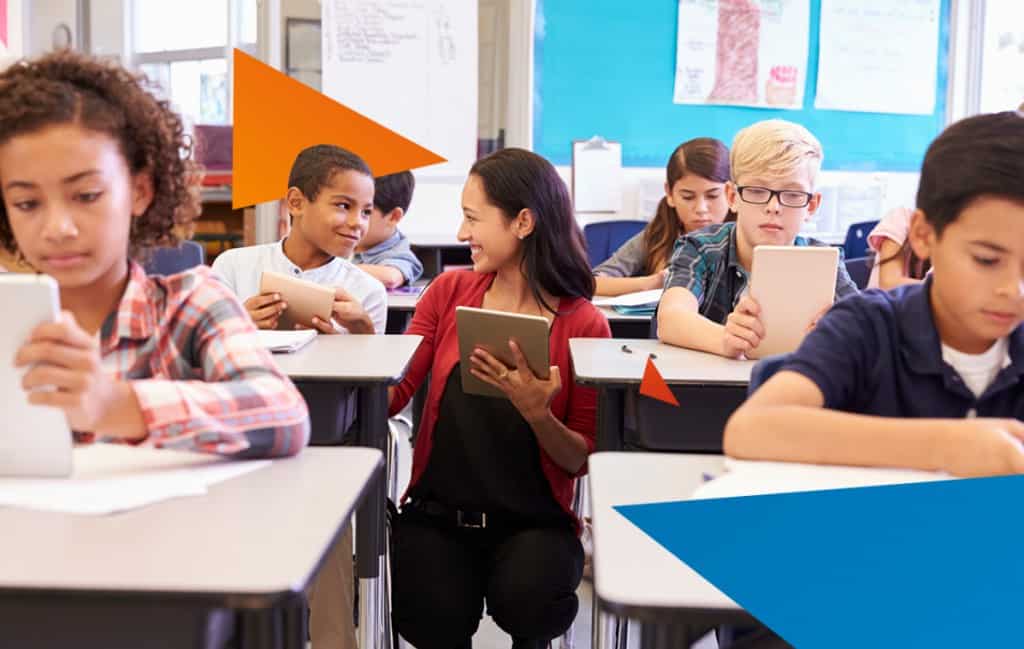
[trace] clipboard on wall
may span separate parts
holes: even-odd
[[[589,139],[572,141],[572,193],[575,212],[620,212],[622,208],[622,150],[621,143],[608,141],[598,135]]]

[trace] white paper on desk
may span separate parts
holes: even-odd
[[[269,351],[276,353],[291,353],[297,351],[314,340],[317,335],[317,330],[307,329],[305,330],[259,330],[257,333],[259,344]]]
[[[269,466],[270,460],[238,461],[211,455],[106,444],[96,444],[74,449],[74,472],[70,478],[56,479],[32,479],[12,478],[0,479],[0,506],[5,506],[53,512],[94,515],[110,514],[137,508],[178,497],[204,495],[209,486]]]
[[[607,306],[611,307],[616,306],[636,307],[645,306],[656,306],[659,302],[663,293],[663,289],[653,289],[644,291],[629,293],[613,297],[595,297],[592,303],[596,306]]]
[[[698,488],[690,499],[722,498],[771,494],[912,483],[953,479],[948,474],[905,469],[871,468],[775,462],[745,461],[727,458],[725,462],[725,473]]]

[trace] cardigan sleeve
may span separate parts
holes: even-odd
[[[404,380],[395,387],[389,407],[389,415],[395,415],[403,409],[422,384],[432,367],[436,349],[439,327],[445,307],[454,299],[454,273],[445,273],[438,277],[422,295],[416,306],[413,317],[405,333],[409,335],[420,335],[423,339],[412,359]]]
[[[564,422],[568,428],[583,436],[587,446],[588,455],[594,451],[596,446],[596,430],[597,390],[577,384],[575,380],[575,373],[570,356],[571,375],[563,380],[563,388],[569,390],[566,414]],[[610,325],[603,313],[588,304],[586,310],[590,315],[573,334],[573,337],[586,338],[611,338]],[[576,474],[576,478],[583,475],[588,471],[585,463]]]

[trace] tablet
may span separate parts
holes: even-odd
[[[516,366],[508,342],[514,338],[519,344],[530,368],[536,376],[546,380],[550,377],[549,354],[549,324],[546,318],[499,311],[460,306],[456,308],[456,322],[460,356],[460,366],[462,389],[467,394],[505,398],[505,394],[498,389],[473,376],[470,372],[472,365],[470,357],[475,347],[482,347],[511,369]]]
[[[752,359],[795,351],[804,337],[807,329],[817,315],[834,302],[839,256],[838,248],[830,246],[759,246],[754,249],[751,273],[750,295],[758,301],[761,308],[761,319],[766,335],[757,348],[746,354]]]
[[[317,316],[326,322],[331,322],[336,289],[272,271],[262,271],[260,282],[260,293],[279,293],[288,307],[279,317],[277,329],[294,330],[297,324],[313,328],[313,317]]]
[[[0,320],[0,444],[0,476],[35,477],[63,477],[71,474],[73,439],[64,412],[56,407],[31,405],[21,383],[26,368],[14,368],[13,361],[17,352],[38,325],[57,320],[59,312],[59,295],[57,283],[50,276],[6,273],[0,275],[0,303],[16,306],[16,312]]]

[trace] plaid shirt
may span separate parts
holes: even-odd
[[[100,332],[103,366],[115,379],[130,381],[142,411],[149,436],[142,443],[159,447],[252,457],[295,455],[307,444],[310,427],[306,403],[289,379],[278,370],[269,353],[258,342],[255,327],[236,297],[205,267],[167,277],[147,276],[141,266],[132,261],[127,285],[117,310],[106,319]],[[91,435],[84,435],[78,441],[91,441]]]
[[[669,265],[669,273],[666,279],[665,289],[680,287],[690,290],[697,298],[700,314],[717,324],[724,324],[745,291],[750,277],[739,261],[736,239],[736,224],[731,222],[712,226],[684,236],[677,245]],[[846,270],[841,249],[840,260],[836,281],[836,301],[859,292]],[[793,244],[797,246],[827,246],[822,242],[798,235]]]

